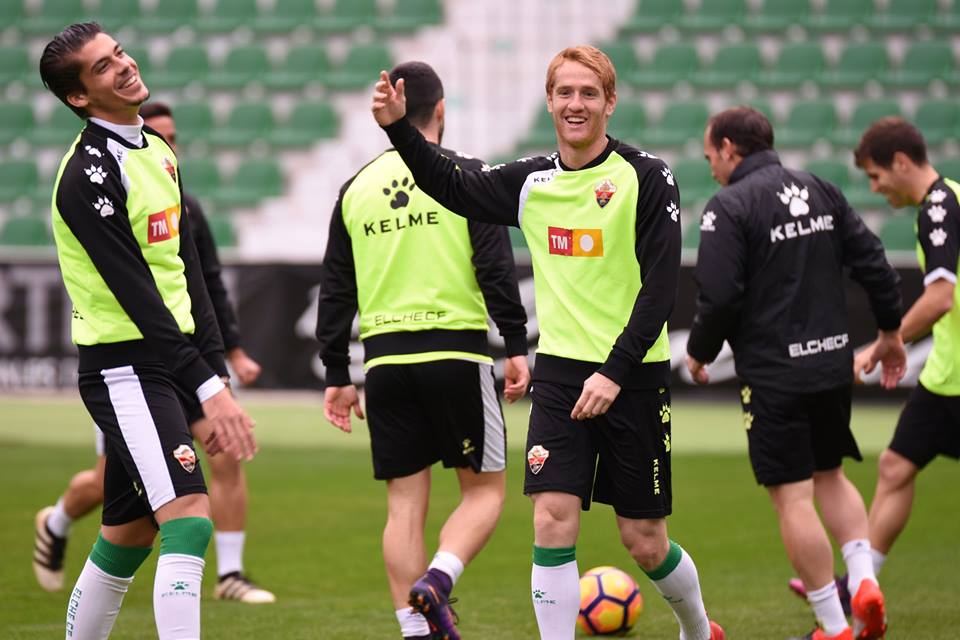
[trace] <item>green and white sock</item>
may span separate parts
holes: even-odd
[[[152,548],[130,547],[116,545],[105,540],[101,535],[97,539],[69,598],[66,620],[66,637],[76,640],[104,640],[108,638],[121,607],[123,599],[137,569],[150,554]]]
[[[155,580],[153,597],[155,620],[160,640],[200,640],[200,606],[201,586],[204,564],[203,557],[213,531],[213,524],[209,518],[188,517],[170,520],[160,525],[161,544]]]
[[[697,570],[691,557],[675,542],[670,541],[670,548],[664,562],[653,571],[645,572],[656,588],[672,609],[679,623],[681,640],[710,640],[710,627],[703,603]]]
[[[545,548],[534,546],[531,582],[533,604],[541,639],[547,640],[573,640],[580,601],[579,576],[574,547],[554,548]]]

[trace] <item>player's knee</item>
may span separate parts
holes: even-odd
[[[629,530],[621,529],[621,541],[633,559],[645,570],[652,570],[662,564],[669,550],[669,543],[664,536],[659,535],[659,531]]]
[[[160,525],[160,535],[161,541],[160,554],[183,554],[203,558],[210,540],[213,534],[213,522],[209,518],[197,517],[183,517],[166,521]]]
[[[546,499],[539,499],[535,501],[534,514],[534,526],[536,537],[540,539],[549,539],[553,540],[570,538],[572,536],[575,540],[578,527],[578,514],[575,510],[571,512],[570,506],[561,501]]]
[[[910,483],[916,475],[916,468],[914,464],[907,459],[889,449],[881,453],[878,462],[878,474],[880,483],[893,488],[900,488]]]
[[[211,472],[212,480],[222,485],[235,485],[244,481],[243,467],[241,461],[236,460],[233,456],[223,454],[206,458]]]

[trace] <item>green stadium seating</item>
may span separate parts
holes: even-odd
[[[150,78],[145,78],[148,87],[159,89],[176,89],[181,88],[193,82],[202,82],[206,77],[209,71],[209,61],[206,48],[202,45],[187,45],[174,48],[168,56],[162,68],[154,70]]]
[[[880,78],[886,70],[888,63],[888,57],[885,43],[881,41],[873,41],[864,43],[851,43],[846,46],[837,65],[821,74],[820,82],[828,87],[835,88],[861,87],[867,81]]]
[[[933,163],[935,167],[942,176],[949,178],[955,181],[960,181],[960,158],[942,158]]]
[[[695,206],[711,197],[719,190],[720,186],[713,180],[708,162],[702,158],[697,159],[688,159],[678,161],[671,167],[680,191],[682,209],[692,210]],[[691,216],[686,216],[687,220],[692,220]],[[688,221],[688,225],[693,223]]]
[[[641,89],[669,89],[679,82],[688,80],[693,73],[699,69],[700,64],[697,51],[694,45],[687,43],[664,44],[658,47],[651,61],[646,66],[627,78],[629,83]]]
[[[293,46],[288,52],[284,61],[279,68],[266,75],[263,79],[264,84],[268,89],[283,91],[302,91],[305,86],[312,84],[322,84],[330,70],[330,66],[326,50],[322,45],[312,44]]]
[[[750,13],[744,20],[743,25],[749,33],[761,33],[784,32],[793,25],[801,25],[805,23],[810,13],[810,3],[806,0],[764,0],[763,5],[760,11]]]
[[[904,31],[910,31],[921,25],[927,25],[934,22],[937,5],[937,0],[889,0],[889,3],[883,11],[869,15],[866,19],[866,24],[871,30],[881,32]]]
[[[796,87],[808,80],[814,80],[819,77],[825,65],[823,50],[819,42],[786,43],[781,49],[776,62],[769,70],[760,71],[757,75],[756,81],[759,86],[772,89]]]
[[[83,0],[44,0],[37,11],[28,14],[20,23],[20,29],[27,35],[51,38],[67,26],[84,20],[85,12]]]
[[[173,109],[173,113],[176,120],[179,144],[185,146],[195,142],[205,141],[209,136],[215,124],[212,110],[208,102],[187,102],[177,104]]]
[[[0,13],[3,17],[5,27],[18,27],[20,23],[26,15],[24,0],[0,0]]]
[[[926,86],[933,80],[949,78],[954,66],[954,57],[952,45],[946,41],[926,41],[913,43],[907,51],[902,64],[898,69],[889,71],[882,76],[883,83],[889,87],[899,89],[913,88]]]
[[[700,216],[695,212],[682,218],[686,229],[683,233],[682,240],[682,249],[698,249],[701,234],[700,223]]]
[[[731,89],[741,82],[753,82],[761,64],[760,52],[755,44],[734,44],[725,46],[718,50],[717,54],[710,68],[693,74],[692,81],[694,85],[708,89]]]
[[[746,10],[746,0],[710,0],[701,3],[698,10],[694,12],[689,12],[681,16],[677,24],[681,30],[697,32],[719,32],[729,25],[737,25],[741,23]]]
[[[217,205],[229,208],[254,206],[264,198],[282,195],[284,187],[284,181],[281,169],[277,162],[271,159],[252,159],[244,162],[240,165],[229,183],[218,190],[216,197]]]
[[[794,102],[785,123],[775,130],[775,140],[778,147],[809,147],[820,139],[829,137],[836,125],[836,109],[832,100],[826,99],[802,100]]]
[[[250,83],[258,81],[270,74],[270,63],[265,49],[258,45],[246,45],[231,49],[221,67],[212,71],[208,74],[205,83],[210,89],[237,90]]]
[[[519,228],[510,226],[508,229],[511,245],[514,250],[519,249],[524,250],[528,250],[528,246],[522,232]]]
[[[271,34],[289,32],[299,27],[310,27],[317,18],[316,6],[313,0],[277,0],[270,12],[256,15],[250,23],[254,31],[259,34]]]
[[[201,199],[213,197],[222,186],[220,170],[215,159],[207,157],[197,156],[183,159],[180,163],[180,171],[185,191]]]
[[[865,22],[866,18],[875,13],[874,0],[827,0],[826,5],[822,10],[811,14],[806,21],[806,26],[810,29],[820,32],[835,32],[848,31],[854,27]]]
[[[804,170],[834,185],[842,191],[846,189],[851,182],[850,175],[850,171],[848,165],[843,162],[838,160],[825,159],[807,162]]]
[[[701,140],[708,117],[708,110],[706,104],[700,101],[679,101],[668,104],[662,117],[654,126],[649,128],[645,135],[644,144],[653,149],[663,146],[677,147],[682,146],[691,140]]]
[[[879,233],[880,239],[887,251],[916,251],[917,238],[915,226],[915,219],[913,215],[895,215],[889,217],[885,222]]]
[[[134,27],[138,25],[142,17],[141,5],[139,0],[102,0],[98,11],[88,12],[86,19],[96,21],[102,25],[106,31],[113,33],[127,27]]]
[[[739,101],[730,105],[731,107],[745,105],[757,110],[767,117],[772,123],[774,119],[774,113],[773,108],[770,102],[764,98],[756,98],[751,100]]]
[[[683,13],[683,0],[640,0],[633,14],[620,28],[621,33],[630,34],[653,33],[668,25],[675,24]]]
[[[200,14],[194,24],[195,28],[202,34],[226,33],[232,31],[253,21],[258,14],[257,0],[218,0],[212,12]]]
[[[390,52],[383,44],[376,42],[367,44],[356,44],[351,47],[344,61],[339,65],[327,76],[326,83],[331,90],[355,90],[372,86],[376,81],[381,70],[392,68],[393,64]]]
[[[639,66],[634,47],[630,41],[620,40],[616,40],[598,46],[609,57],[616,70],[618,77],[626,77],[636,72]]]
[[[888,99],[881,99],[877,100],[862,100],[856,107],[849,122],[846,126],[837,129],[831,137],[833,143],[844,148],[851,149],[856,146],[865,130],[875,121],[886,116],[902,115],[899,104],[896,100]]]
[[[393,33],[400,33],[411,32],[428,25],[440,24],[443,20],[443,8],[439,0],[396,0],[391,12],[376,19],[374,25],[378,31]]]
[[[624,99],[617,102],[615,110],[608,123],[608,131],[612,136],[635,146],[638,140],[642,140],[646,124],[646,110],[644,104],[638,101],[632,101]],[[552,142],[555,138],[551,118],[550,134]]]
[[[224,215],[212,215],[207,217],[208,225],[215,244],[218,248],[235,247],[237,243],[236,231],[230,219]]]
[[[954,2],[950,8],[941,8],[935,15],[931,25],[934,31],[942,35],[951,36],[955,35],[960,29],[960,3]]]
[[[913,120],[915,124],[921,131],[928,145],[938,145],[949,139],[956,139],[956,129],[960,124],[960,105],[954,100],[930,100],[920,104]]]
[[[28,136],[29,141],[35,146],[54,147],[65,153],[69,144],[75,139],[83,127],[83,121],[68,108],[57,102],[47,120],[39,123]]]
[[[210,143],[216,146],[227,147],[244,147],[259,138],[264,138],[272,131],[275,122],[270,103],[237,102],[233,107],[225,124],[214,129],[209,138]]]
[[[17,246],[47,246],[53,243],[52,235],[44,218],[39,216],[25,216],[23,217],[13,217],[8,219],[0,232],[0,245]]]
[[[303,148],[311,146],[321,139],[335,138],[339,131],[339,117],[330,103],[302,102],[295,106],[289,118],[285,124],[276,128],[269,136],[270,143],[276,147]]]
[[[870,190],[869,182],[862,170],[857,169],[853,174],[849,185],[843,193],[853,208],[859,211],[870,210],[875,210],[890,211],[890,207],[886,200],[882,195],[874,193]]]
[[[38,174],[36,163],[32,160],[11,160],[0,163],[0,202],[12,202],[22,197],[31,197],[35,194],[38,183]]]
[[[378,14],[377,0],[335,0],[333,7],[327,12],[318,16],[313,23],[314,30],[320,34],[343,33],[352,31],[359,27],[373,24]]]
[[[20,46],[13,46],[9,47],[0,47],[0,87],[7,85],[16,81],[23,81],[28,74],[38,74],[37,70],[30,61],[26,47]]]
[[[130,46],[120,43],[126,55],[134,59],[136,62],[141,75],[145,83],[149,82],[151,76],[153,67],[151,57],[149,51],[146,47],[134,45]]]
[[[195,24],[198,18],[197,0],[163,0],[156,4],[151,12],[143,15],[137,24],[139,30],[146,33],[159,35],[170,34],[182,27],[190,27]]]
[[[16,139],[29,136],[35,125],[35,119],[32,106],[28,103],[1,102],[0,107],[0,146],[7,146]]]
[[[556,148],[556,135],[553,121],[552,114],[547,111],[545,106],[540,106],[537,116],[531,129],[528,133],[518,145],[518,152],[543,151]]]

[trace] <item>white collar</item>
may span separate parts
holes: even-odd
[[[131,144],[137,147],[143,147],[142,127],[144,122],[142,118],[138,114],[138,124],[134,125],[123,125],[111,122],[95,117],[88,117],[90,121],[118,135]]]

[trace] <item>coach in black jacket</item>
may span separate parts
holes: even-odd
[[[821,628],[810,638],[851,638],[833,579],[833,554],[814,505],[815,493],[826,525],[841,546],[849,571],[856,631],[866,627],[864,638],[880,638],[885,628],[882,596],[872,569],[866,512],[861,496],[842,472],[842,457],[862,459],[849,425],[853,365],[843,285],[845,267],[868,294],[884,348],[875,355],[883,366],[883,384],[893,386],[904,375],[905,355],[898,331],[901,309],[898,275],[885,258],[882,244],[852,209],[838,189],[810,173],[783,168],[773,147],[773,130],[764,115],[748,107],[736,107],[711,117],[704,135],[704,151],[714,177],[723,187],[708,203],[701,219],[701,237],[696,274],[699,291],[697,314],[688,342],[688,369],[698,383],[709,381],[704,364],[713,361],[726,339],[734,351],[752,465],[758,483],[767,487],[779,517],[782,536],[788,554],[803,582]]]

